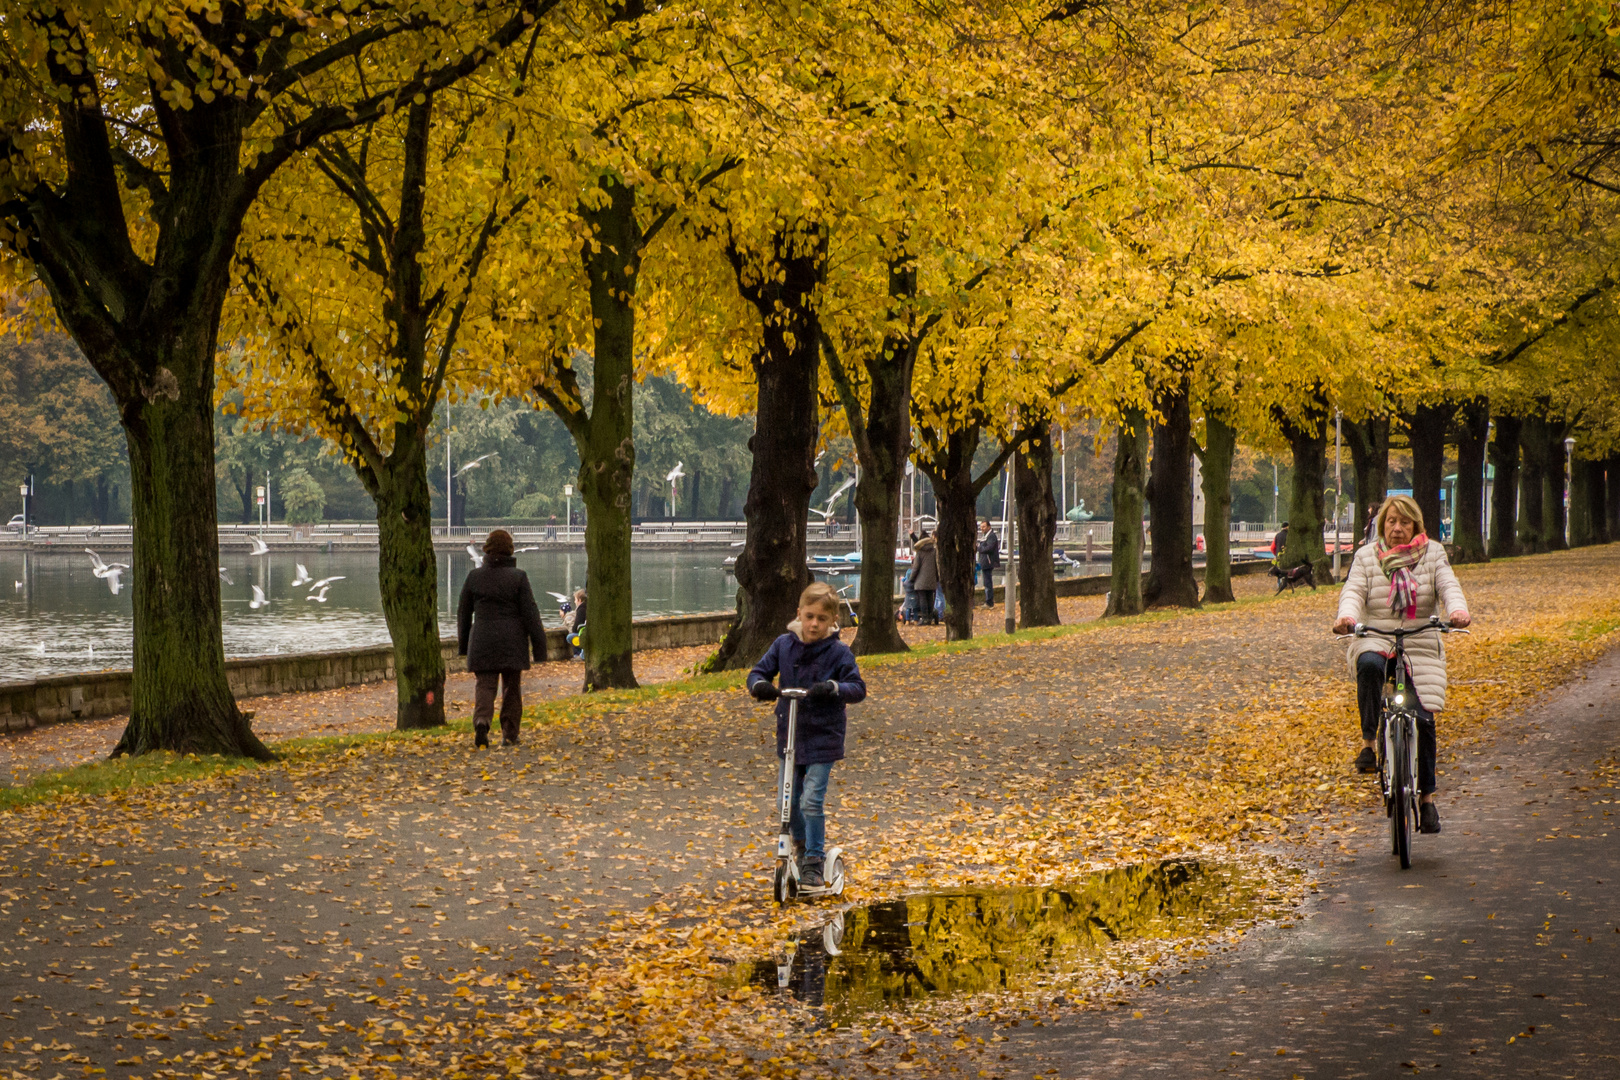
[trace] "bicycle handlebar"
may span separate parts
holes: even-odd
[[[1382,637],[1399,642],[1406,637],[1425,632],[1434,631],[1441,633],[1472,633],[1468,629],[1449,626],[1441,622],[1438,616],[1432,616],[1427,624],[1411,628],[1401,628],[1391,631],[1382,630],[1362,623],[1356,623],[1351,634],[1333,636],[1338,640],[1344,640],[1352,637],[1363,638],[1370,635]]]

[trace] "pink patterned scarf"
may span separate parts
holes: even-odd
[[[1380,568],[1391,580],[1390,601],[1392,611],[1398,616],[1409,619],[1416,617],[1417,584],[1411,569],[1426,550],[1429,541],[1425,533],[1420,533],[1408,543],[1397,547],[1384,548],[1381,541],[1377,554]]]

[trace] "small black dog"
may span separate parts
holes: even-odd
[[[1301,584],[1308,584],[1313,591],[1317,588],[1314,578],[1314,571],[1312,565],[1307,562],[1285,571],[1275,566],[1268,572],[1278,579],[1277,586],[1277,593],[1281,592],[1286,588],[1292,590]]]

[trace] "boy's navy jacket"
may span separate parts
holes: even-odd
[[[751,689],[756,682],[781,674],[778,686],[804,688],[831,679],[839,684],[838,700],[829,701],[800,700],[795,749],[795,765],[829,763],[843,759],[846,724],[846,704],[863,701],[867,691],[853,654],[834,634],[807,645],[793,632],[778,637],[749,674],[745,683]],[[779,699],[776,708],[778,757],[785,753],[788,701]]]

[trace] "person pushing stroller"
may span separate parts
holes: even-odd
[[[779,675],[782,687],[804,688],[807,692],[799,711],[795,743],[791,830],[795,846],[801,854],[799,885],[805,889],[822,888],[825,851],[825,798],[832,765],[845,757],[846,705],[863,701],[867,691],[852,651],[839,640],[836,624],[839,596],[829,585],[817,581],[802,592],[796,618],[773,643],[747,676],[746,687],[754,698],[765,701],[781,698],[773,679]],[[775,712],[777,723],[777,757],[784,758],[788,716],[787,702],[779,700]],[[779,762],[778,788],[782,780]]]

